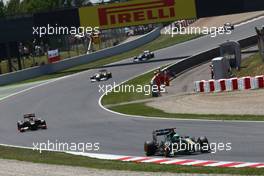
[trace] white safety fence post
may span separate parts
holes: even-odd
[[[255,77],[251,77],[250,79],[251,89],[258,89],[259,88],[257,79]]]
[[[227,79],[226,82],[226,91],[232,91],[233,89],[232,83],[231,79]]]

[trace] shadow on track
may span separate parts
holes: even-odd
[[[178,57],[170,58],[159,59],[144,61],[135,63],[134,61],[133,63],[131,58],[131,62],[127,63],[129,62],[123,63],[111,64],[103,66],[95,67],[89,67],[84,69],[80,69],[74,70],[64,71],[57,73],[52,74],[52,75],[56,75],[56,74],[60,75],[62,73],[67,74],[65,75],[73,74],[75,73],[84,71],[94,69],[108,68],[113,67],[117,67],[130,65],[134,65],[150,63],[161,62],[173,60],[179,60],[184,59],[189,57],[191,56],[182,56]]]
[[[128,63],[124,63],[112,64],[99,67],[95,67],[92,69],[104,68],[117,67],[121,66],[134,65],[149,63],[162,62],[173,60],[179,60],[184,59],[189,57],[191,56],[183,56],[179,57],[170,58],[158,59],[152,60],[137,62],[132,62],[132,61]]]

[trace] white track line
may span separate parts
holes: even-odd
[[[100,98],[98,101],[99,106],[106,111],[108,111],[108,112],[122,116],[124,116],[134,118],[152,119],[157,120],[166,120],[183,121],[187,121],[204,122],[220,122],[245,123],[264,123],[264,121],[252,121],[234,120],[216,120],[198,119],[186,119],[176,118],[178,119],[173,118],[169,118],[163,117],[165,118],[159,117],[149,117],[145,116],[133,115],[125,114],[113,111],[107,108],[102,105],[102,99],[106,94],[105,92]],[[241,26],[264,18],[264,16],[259,16],[261,17],[254,18],[244,22],[240,23],[234,26]],[[126,80],[122,82],[115,87],[117,87],[137,77],[145,74],[149,72],[149,71],[144,73]],[[162,48],[164,49],[159,49],[161,50],[166,49],[168,48]],[[177,45],[184,44],[185,43],[181,43]],[[201,36],[204,37],[208,36],[207,35],[205,36]],[[191,41],[196,40],[196,39],[191,40]],[[199,39],[198,37],[197,40],[200,39],[201,37]],[[189,42],[191,42],[190,41],[186,41]],[[114,89],[113,87],[112,90]]]
[[[157,117],[155,117],[135,115],[124,114],[119,112],[113,111],[109,109],[102,105],[102,99],[105,95],[104,93],[100,98],[98,102],[99,106],[106,111],[117,115],[122,116],[133,118],[151,119],[158,120],[176,121],[185,121],[202,122],[214,122],[231,123],[264,123],[264,121],[251,121],[233,120],[219,120],[201,119],[193,119],[175,118]]]
[[[65,78],[66,77],[62,77],[60,78],[54,79],[45,81],[44,83],[41,83],[35,86],[33,86],[23,90],[10,94],[1,98],[0,99],[0,103],[4,102],[2,101],[7,99],[9,98],[23,93],[39,87],[52,83],[56,81],[58,81]]]
[[[264,17],[264,16],[261,16],[254,18],[241,23],[235,25],[235,27],[239,27],[240,26],[245,25],[252,22],[263,19]]]

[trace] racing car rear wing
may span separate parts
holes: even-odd
[[[157,137],[159,136],[168,135],[176,130],[176,128],[169,128],[167,129],[161,129],[153,131],[153,141],[156,142],[157,141]]]
[[[175,128],[169,128],[167,129],[161,129],[153,131],[153,136],[159,136],[166,135],[170,134],[170,133],[175,131],[177,129]]]
[[[25,114],[24,117],[25,118],[35,117],[35,114],[33,113],[29,114]]]
[[[105,73],[109,72],[105,69],[101,69],[103,70],[100,70],[97,72],[101,73]]]

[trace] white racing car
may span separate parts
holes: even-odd
[[[90,77],[91,82],[94,82],[105,81],[112,78],[112,73],[107,71],[108,70],[99,70],[99,72],[94,75]]]
[[[150,59],[155,57],[154,53],[148,50],[147,50],[142,53],[144,54],[140,54],[140,55],[133,58],[133,62],[137,62],[146,61]]]

